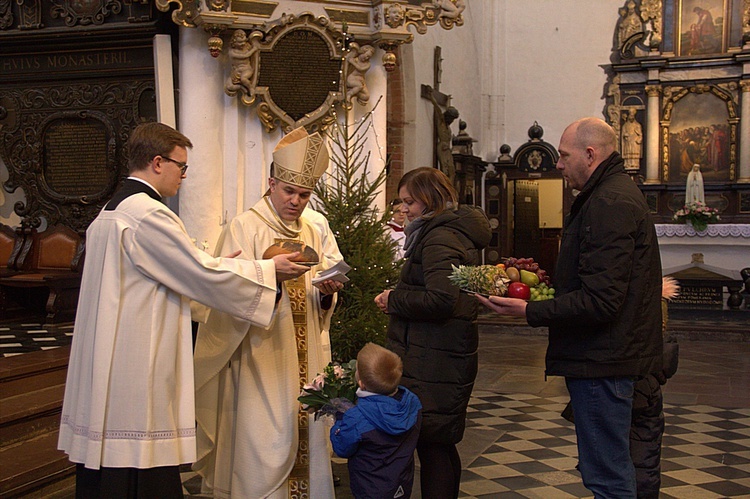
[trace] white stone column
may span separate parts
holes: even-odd
[[[741,91],[741,105],[740,136],[739,172],[738,183],[750,183],[750,80],[744,80],[740,82]]]
[[[478,12],[472,19],[482,24],[473,28],[475,32],[483,35],[477,46],[480,53],[481,83],[481,128],[470,132],[478,141],[479,150],[475,150],[474,154],[480,156],[487,161],[496,161],[499,154],[499,148],[506,141],[505,126],[505,108],[506,76],[507,66],[505,29],[506,7],[505,2],[499,2],[495,0],[485,0],[480,3],[473,3],[472,8]],[[489,32],[493,36],[486,36]]]
[[[209,55],[207,43],[208,35],[201,29],[180,28],[179,56],[180,60],[178,129],[192,141],[193,147],[188,156],[189,170],[180,190],[180,215],[189,234],[199,242],[207,241],[211,253],[222,229],[221,223],[224,210],[223,159],[225,99],[223,89],[225,70],[224,54],[216,60]]]
[[[159,122],[175,127],[176,123],[172,55],[171,36],[163,34],[154,35],[154,41],[153,48],[155,67],[155,78],[157,110],[157,115]]]
[[[659,151],[659,135],[660,117],[659,96],[662,88],[658,85],[647,85],[646,90],[648,96],[647,105],[647,126],[646,139],[647,143],[646,160],[646,177],[645,184],[655,184],[660,182],[659,173],[660,156]]]
[[[368,139],[366,147],[370,150],[370,158],[368,168],[368,176],[372,181],[386,166],[387,114],[388,105],[387,100],[387,77],[386,72],[381,63],[383,51],[379,49],[372,58],[373,62],[371,69],[366,74],[366,80],[370,96],[368,106],[364,109],[369,110],[381,99],[372,116],[372,127],[368,132]],[[385,191],[385,183],[373,201],[379,209],[384,211],[387,201]],[[359,106],[355,102],[354,107]]]

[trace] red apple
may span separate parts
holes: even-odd
[[[507,296],[513,298],[518,298],[526,300],[529,300],[531,295],[529,286],[521,282],[512,282],[508,287]]]

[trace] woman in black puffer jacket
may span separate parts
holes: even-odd
[[[406,173],[399,183],[399,197],[403,200],[402,209],[411,223],[406,227],[405,261],[396,289],[383,291],[375,300],[379,307],[390,316],[386,346],[401,356],[404,364],[402,384],[417,394],[423,404],[423,418],[417,450],[421,466],[421,496],[428,499],[458,497],[461,469],[461,463],[455,444],[461,441],[464,432],[467,407],[477,372],[478,335],[475,320],[478,313],[478,301],[451,284],[448,278],[454,265],[479,265],[480,251],[490,242],[491,230],[484,211],[472,206],[458,206],[456,191],[443,173],[433,168],[424,167]]]

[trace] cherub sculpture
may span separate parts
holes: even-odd
[[[462,12],[465,10],[466,4],[465,0],[455,0],[455,2],[451,0],[433,0],[433,4],[441,9],[439,16],[439,18],[443,19],[447,18],[448,19],[454,20],[458,19]]]
[[[230,44],[229,55],[231,62],[231,71],[225,85],[225,91],[228,95],[233,96],[240,92],[248,96],[252,95],[253,91],[253,75],[255,70],[254,65],[253,56],[257,49],[249,40],[244,30],[239,29],[233,33]]]
[[[359,105],[364,105],[369,101],[370,95],[365,79],[365,75],[371,66],[371,58],[375,52],[375,48],[370,45],[365,45],[361,47],[355,42],[350,45],[351,49],[345,57],[346,67],[346,84],[347,88],[346,95],[346,101],[350,105],[355,96]]]

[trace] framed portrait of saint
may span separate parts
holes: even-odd
[[[677,56],[696,56],[722,53],[726,52],[728,32],[730,26],[729,17],[729,6],[730,0],[678,0],[677,43]]]

